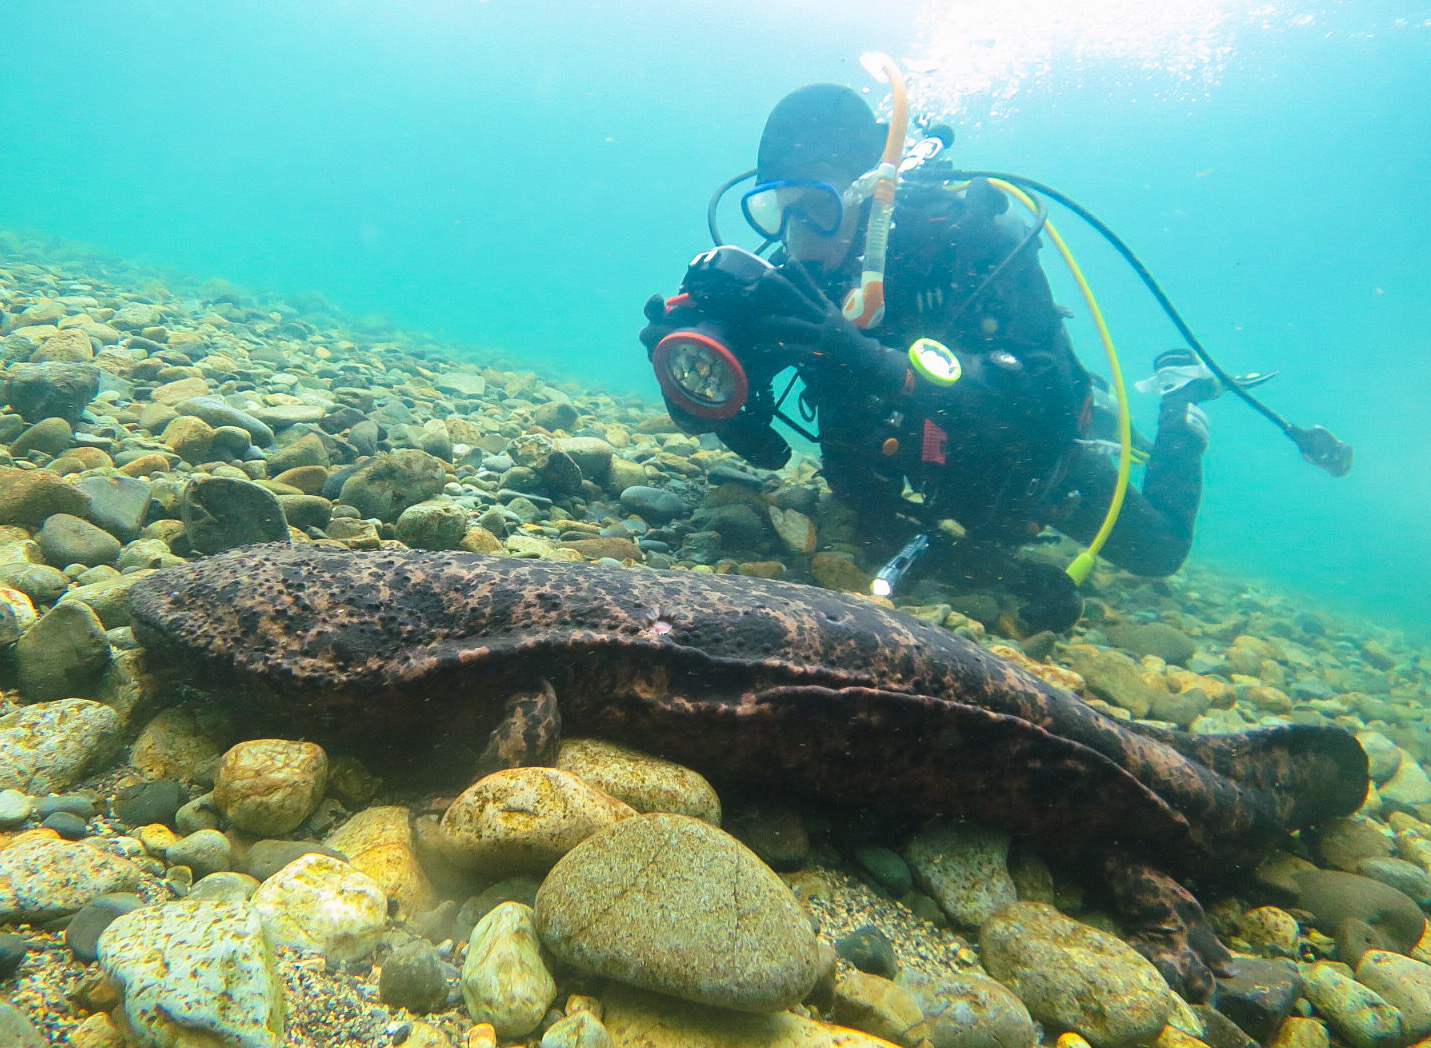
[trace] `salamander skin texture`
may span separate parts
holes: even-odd
[[[1258,863],[1289,831],[1359,809],[1367,789],[1367,758],[1353,736],[1336,727],[1292,725],[1222,736],[1196,736],[1119,721],[950,632],[853,596],[780,581],[441,552],[358,551],[278,543],[245,547],[148,575],[131,590],[134,630],[155,665],[243,704],[253,717],[384,764],[439,771],[460,788],[478,769],[549,760],[560,734],[608,739],[683,763],[717,780],[760,784],[830,801],[948,814],[1006,827],[1040,844],[1100,861],[1120,902],[1150,931],[1138,944],[1190,996],[1205,995],[1224,956],[1194,899],[1172,877],[1227,877]]]

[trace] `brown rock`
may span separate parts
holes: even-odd
[[[868,592],[871,578],[855,565],[852,559],[836,553],[816,553],[811,560],[811,571],[817,583],[824,588],[848,592],[863,593]]]
[[[119,471],[126,476],[135,477],[146,477],[155,473],[168,471],[171,467],[169,460],[166,456],[158,453],[149,453],[141,456],[119,467]]]
[[[39,348],[32,353],[30,359],[33,362],[55,361],[60,362],[85,362],[93,359],[94,353],[93,346],[88,335],[76,328],[66,328],[58,331],[43,340]]]
[[[322,748],[313,743],[274,739],[260,739],[235,744],[221,759],[213,793],[215,803],[238,830],[261,837],[281,837],[294,829],[306,819],[322,796],[327,776],[327,757]]]
[[[307,495],[316,495],[320,494],[327,480],[328,470],[322,465],[307,465],[294,467],[283,471],[273,478],[275,482],[290,485]]]
[[[210,425],[198,417],[183,415],[172,420],[165,428],[160,439],[172,449],[185,462],[196,464],[206,461],[214,439],[215,431]]]
[[[191,398],[208,395],[208,384],[203,378],[187,377],[160,385],[151,394],[151,401],[171,407]]]
[[[629,805],[642,814],[661,812],[689,815],[719,826],[721,821],[721,805],[715,790],[703,776],[688,768],[614,743],[591,739],[563,739],[556,763],[558,769],[575,775],[597,789]]]
[[[88,497],[50,470],[26,470],[0,467],[0,524],[13,524],[33,528],[55,513],[67,513],[77,516],[84,516],[90,507]]]

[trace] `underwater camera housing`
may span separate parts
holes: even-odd
[[[748,328],[753,320],[769,312],[783,279],[768,261],[739,247],[724,245],[699,254],[690,263],[679,294],[666,301],[667,318],[680,325],[652,349],[651,364],[665,396],[676,409],[702,424],[701,430],[715,433],[729,448],[759,468],[778,469],[788,461],[792,452],[787,442],[770,426],[774,413],[768,388],[775,375],[793,362],[757,345]]]

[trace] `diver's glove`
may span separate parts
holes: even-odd
[[[826,297],[803,266],[797,262],[789,262],[776,269],[786,287],[777,307],[763,316],[752,319],[751,331],[757,341],[800,349],[800,360],[820,369],[833,368],[850,369],[863,383],[874,383],[878,393],[887,385],[896,390],[903,383],[906,367],[904,356],[891,350],[863,332],[844,316],[839,305]]]

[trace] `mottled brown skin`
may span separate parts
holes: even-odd
[[[132,591],[135,633],[148,649],[198,683],[236,694],[327,745],[360,747],[373,755],[420,760],[442,742],[465,741],[485,768],[548,760],[558,731],[627,743],[717,777],[796,790],[828,800],[945,813],[998,824],[1085,857],[1119,856],[1110,885],[1144,930],[1142,946],[1172,981],[1200,997],[1212,985],[1207,966],[1224,958],[1195,900],[1165,874],[1223,877],[1257,863],[1289,830],[1358,809],[1367,788],[1367,758],[1352,736],[1336,728],[1287,726],[1228,736],[1192,736],[1119,722],[950,632],[848,595],[776,581],[449,553],[356,552],[274,543],[240,549],[147,576]],[[476,765],[444,755],[441,769],[460,787]]]

